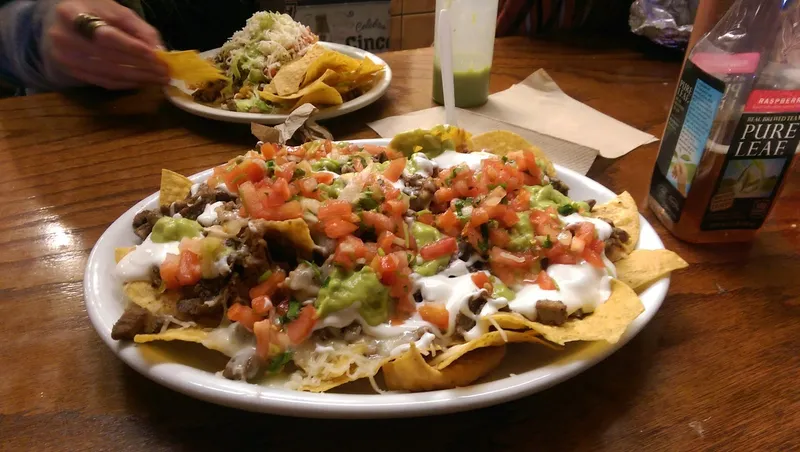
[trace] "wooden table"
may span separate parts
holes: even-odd
[[[0,449],[17,450],[235,450],[236,446],[299,450],[315,447],[327,450],[536,450],[787,450],[800,448],[800,236],[795,224],[800,220],[800,194],[795,174],[765,232],[750,244],[692,246],[679,242],[663,230],[643,204],[658,144],[649,145],[615,161],[597,160],[589,175],[614,191],[629,190],[666,243],[690,262],[691,268],[674,276],[668,298],[650,325],[620,351],[583,374],[542,393],[510,403],[473,412],[425,419],[354,421],[302,420],[242,412],[194,400],[147,380],[118,360],[93,331],[83,306],[82,277],[89,251],[106,227],[133,204],[157,189],[161,167],[189,174],[223,162],[254,144],[247,127],[196,119],[172,107],[155,90],[131,95],[81,93],[81,97],[51,94],[0,101],[0,289]],[[627,42],[498,40],[491,90],[502,90],[543,66],[569,95],[633,126],[661,136],[681,59]],[[430,107],[432,49],[384,54],[396,77],[386,97],[364,111],[327,123],[337,138],[373,137],[365,121]]]

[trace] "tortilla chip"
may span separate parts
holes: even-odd
[[[341,74],[357,71],[362,63],[360,60],[351,57],[331,50],[324,50],[308,67],[301,87],[305,87],[313,83],[326,74],[330,72],[334,73]]]
[[[287,104],[294,103],[294,109],[305,103],[333,105],[339,105],[343,103],[341,95],[336,89],[328,85],[322,80],[318,80],[313,83],[301,89],[297,92],[293,94],[282,96],[273,94],[265,90],[258,92],[263,100],[276,104]]]
[[[606,254],[611,261],[615,262],[630,254],[635,248],[638,242],[641,228],[640,223],[640,217],[636,203],[628,192],[623,192],[615,198],[608,202],[600,205],[595,206],[592,210],[592,217],[613,221],[615,227],[622,229],[629,234],[629,241],[622,244],[622,249],[615,247],[611,247],[606,250]]]
[[[551,177],[555,175],[555,170],[553,164],[543,151],[529,142],[518,134],[508,131],[499,130],[483,133],[472,138],[472,143],[475,150],[485,150],[497,155],[503,156],[511,152],[522,150],[531,150],[535,155],[537,160],[545,174]]]
[[[115,262],[118,263],[128,254],[135,249],[135,245],[130,247],[121,247],[115,248]]]
[[[485,347],[495,347],[504,345],[507,343],[537,343],[551,347],[553,345],[541,339],[540,335],[533,331],[522,332],[512,331],[492,331],[478,338],[463,344],[452,346],[443,353],[439,354],[428,363],[434,368],[438,370],[443,370],[460,358],[470,352]]]
[[[166,291],[162,293],[151,285],[149,281],[134,281],[123,284],[123,292],[130,301],[156,315],[177,315],[177,303],[180,298],[180,294],[173,291]]]
[[[159,197],[159,204],[168,206],[177,201],[182,201],[190,194],[193,183],[190,179],[180,174],[167,169],[162,169]]]
[[[297,372],[290,377],[289,386],[294,389],[313,392],[324,392],[340,385],[363,378],[373,377],[380,371],[381,367],[387,360],[371,357],[369,349],[365,343],[341,344],[333,345],[334,351],[316,351],[316,344],[309,343],[294,352],[293,361],[301,371]]]
[[[188,85],[198,85],[212,81],[226,79],[225,75],[215,66],[209,61],[201,57],[199,53],[193,50],[183,51],[156,51],[156,56],[167,65],[171,79],[182,80]]]
[[[308,225],[302,218],[280,221],[270,221],[262,220],[268,238],[273,237],[287,240],[305,254],[310,255],[314,249],[315,245],[311,237]]]
[[[209,331],[205,329],[194,327],[187,328],[183,328],[169,329],[161,333],[153,334],[137,334],[134,338],[135,343],[144,343],[156,341],[173,341],[190,342],[202,344],[204,340],[208,337]]]
[[[421,354],[412,343],[410,350],[398,358],[385,364],[382,369],[387,387],[391,390],[426,391],[453,388],[467,386],[487,374],[499,365],[505,355],[505,345],[481,348],[464,355],[443,370],[439,370],[425,362]]]
[[[546,325],[529,320],[518,313],[502,312],[491,316],[502,328],[515,329],[529,329],[539,333],[546,339],[555,343],[562,345],[568,342],[579,341],[595,341],[604,340],[610,343],[616,343],[628,327],[644,310],[644,306],[634,291],[620,280],[611,280],[611,296],[606,302],[602,304],[591,314],[581,319],[572,319],[559,326]]]
[[[688,263],[675,253],[666,249],[652,250],[639,249],[633,251],[631,254],[615,263],[618,279],[623,282],[636,292],[640,292],[651,284],[667,275],[673,271],[688,267]]]
[[[275,93],[281,96],[292,94],[298,92],[306,76],[307,71],[309,67],[328,51],[322,46],[315,44],[306,53],[303,57],[284,66],[277,72],[271,83]]]

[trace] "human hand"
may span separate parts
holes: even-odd
[[[50,43],[44,58],[50,58],[66,73],[79,81],[112,90],[131,89],[150,84],[165,84],[169,82],[168,70],[164,64],[156,58],[154,50],[162,44],[159,33],[131,10],[111,0],[60,0],[51,13],[52,17],[47,22],[46,36]],[[75,25],[75,20],[81,12],[101,18],[106,24],[95,29],[91,39],[79,33]]]

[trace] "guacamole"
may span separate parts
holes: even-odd
[[[181,218],[161,217],[154,226],[150,237],[153,242],[162,243],[172,241],[179,241],[183,238],[188,237],[190,238],[200,236],[203,230],[202,226],[197,221]]]
[[[535,234],[530,220],[530,216],[526,211],[517,213],[519,220],[510,230],[510,241],[508,245],[509,250],[518,252],[526,250],[532,247],[535,239]]]
[[[400,152],[407,157],[417,152],[421,152],[429,158],[433,158],[448,150],[456,150],[456,144],[450,136],[451,128],[448,126],[437,126],[430,130],[422,129],[418,129],[402,133],[395,136],[389,144],[390,147]]]
[[[338,269],[331,274],[326,286],[321,289],[315,304],[320,319],[334,312],[346,309],[356,302],[360,303],[358,311],[362,318],[370,325],[374,326],[386,321],[389,316],[389,289],[381,283],[374,271],[370,267],[366,266],[357,272],[352,272],[348,274]]]
[[[516,295],[514,291],[512,290],[498,278],[494,276],[491,277],[493,287],[492,298],[504,298],[509,301],[514,300]]]
[[[411,227],[410,231],[415,240],[418,248],[419,248],[442,239],[442,233],[436,228],[420,222],[414,222]],[[417,273],[423,276],[431,276],[439,272],[451,261],[449,255],[432,260],[415,264],[412,269]]]
[[[555,189],[549,184],[544,186],[527,186],[523,187],[531,194],[531,208],[542,210],[551,207],[561,207],[567,205],[572,205],[577,210],[582,209],[588,212],[589,208],[588,204],[584,202],[574,202],[568,197]]]

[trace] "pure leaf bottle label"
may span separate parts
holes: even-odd
[[[756,90],[751,93],[735,131],[710,202],[701,222],[701,230],[746,229],[757,229],[761,227],[793,158],[800,141],[800,91],[788,91]]]
[[[651,185],[651,196],[659,203],[674,222],[679,221],[683,207],[696,173],[697,166],[701,159],[726,85],[720,80],[704,72],[691,61],[687,61],[684,71],[681,77],[662,141],[661,151],[658,156]]]

